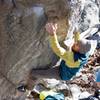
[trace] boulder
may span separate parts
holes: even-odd
[[[36,68],[48,68],[54,66],[59,59],[53,52],[51,48],[50,47],[48,39],[49,39],[48,35],[46,32],[44,27],[47,21],[54,21],[55,19],[59,19],[60,22],[57,23],[62,23],[60,19],[64,19],[64,21],[66,17],[68,12],[68,8],[66,11],[65,5],[67,7],[64,0],[60,1],[56,0],[49,1],[49,0],[23,0],[15,0],[16,2],[16,7],[13,7],[11,0],[5,1],[7,0],[0,0],[0,74],[2,74],[2,75],[0,79],[0,86],[1,84],[0,91],[0,97],[5,97],[5,93],[7,95],[12,94],[8,91],[11,89],[11,91],[14,91],[17,85],[21,83],[26,83],[28,78],[29,72],[30,74],[31,69]],[[67,25],[66,22],[65,20],[65,25]],[[66,34],[66,29],[65,32]],[[47,18],[48,16],[48,20]]]
[[[70,11],[74,9],[75,9],[73,5],[77,2],[77,0],[73,1],[74,0],[11,0],[0,0],[0,100],[4,100],[8,95],[10,99],[6,100],[11,100],[12,96],[15,92],[15,88],[20,82],[25,83],[26,83],[29,74],[32,68],[47,68],[51,67],[55,65],[59,59],[53,52],[51,48],[50,47],[48,39],[49,39],[48,35],[45,30],[44,26],[45,26],[46,22],[52,21],[58,23],[58,30],[57,34],[59,39],[59,42],[62,42],[65,38],[70,25],[69,24],[69,20],[73,20],[75,18],[71,18],[70,15],[79,14],[79,26],[81,31],[84,31],[89,27],[99,22],[99,9],[98,2],[94,2],[98,0],[90,0],[88,1],[84,0],[83,4],[80,10],[77,11],[77,13],[73,12]],[[81,16],[79,12],[79,11],[81,10]],[[12,5],[16,4],[16,7]],[[81,3],[80,1],[80,5],[81,7]],[[77,23],[75,22],[73,21],[73,23]]]

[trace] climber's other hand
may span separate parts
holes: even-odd
[[[47,23],[45,27],[47,32],[51,35],[53,35],[57,33],[57,24],[49,23]]]

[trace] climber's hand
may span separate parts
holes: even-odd
[[[57,24],[49,23],[47,23],[45,27],[47,32],[51,35],[53,35],[57,33]]]

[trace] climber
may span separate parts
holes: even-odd
[[[51,47],[57,56],[58,56],[62,59],[61,63],[59,67],[53,67],[48,69],[34,70],[33,68],[31,75],[32,73],[32,77],[39,78],[54,78],[60,80],[69,80],[75,76],[76,74],[83,65],[87,62],[89,55],[88,53],[91,49],[91,45],[90,41],[89,41],[85,39],[80,40],[79,37],[79,35],[80,33],[76,31],[79,31],[75,29],[74,32],[74,40],[75,40],[73,45],[70,45],[70,46],[69,50],[67,50],[61,47],[57,39],[56,30],[57,32],[57,25],[52,23],[48,23],[47,25],[46,23],[46,29],[49,34],[51,35],[49,35],[50,39],[49,37]]]
[[[92,48],[93,50],[93,45],[91,49],[91,46],[93,42],[91,44],[91,41],[86,39],[81,38],[81,41],[80,38],[80,33],[79,33],[77,28],[76,27],[73,33],[74,35],[74,40],[70,46],[69,49],[65,49],[62,47],[60,45],[58,41],[56,33],[57,33],[57,24],[49,23],[45,25],[47,26],[45,27],[47,32],[49,33],[49,37],[50,45],[52,49],[58,57],[60,57],[62,60],[59,67],[54,67],[47,69],[40,69],[42,70],[37,69],[33,69],[31,73],[32,77],[34,77],[34,79],[43,78],[54,78],[60,80],[69,80],[73,78],[80,69],[81,68],[82,68],[84,64],[86,64],[89,57],[91,53],[90,52]]]
[[[73,78],[80,69],[81,68],[82,68],[84,64],[86,64],[90,54],[89,51],[91,51],[91,44],[90,40],[84,39],[82,37],[80,41],[80,34],[77,29],[76,27],[73,33],[74,35],[74,42],[70,45],[69,49],[65,49],[62,47],[60,45],[58,41],[56,33],[57,33],[57,24],[49,23],[45,25],[47,26],[45,27],[47,32],[49,33],[49,37],[50,45],[53,50],[57,56],[59,56],[62,60],[59,67],[54,67],[47,69],[33,69],[30,74],[31,78],[34,82],[34,84],[36,80],[40,78],[54,78],[60,80],[69,80]],[[30,87],[31,82],[29,81],[28,80],[29,84],[27,83]]]
[[[66,50],[60,46],[59,42],[58,42],[56,33],[57,29],[57,24],[49,23],[46,25],[46,29],[50,36],[50,43],[51,47],[56,54],[62,59],[61,63],[59,67],[59,74],[61,79],[64,80],[70,80],[73,76],[77,75],[76,74],[83,65],[87,62],[89,55],[88,53],[91,49],[91,44],[89,40],[83,39],[80,40],[80,32],[79,34],[78,30],[75,29],[74,34],[74,42],[71,46],[70,44],[69,50]]]

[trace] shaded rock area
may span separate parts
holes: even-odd
[[[77,0],[73,1],[74,0],[0,0],[0,100],[12,100],[12,98],[18,100],[25,100],[25,96],[21,95],[18,98],[14,95],[16,91],[15,89],[18,84],[21,83],[26,83],[29,77],[28,76],[32,68],[46,68],[54,66],[59,59],[53,52],[49,45],[48,38],[49,38],[47,33],[46,32],[44,27],[46,22],[52,21],[58,23],[58,37],[60,42],[62,42],[65,38],[67,32],[69,28],[69,26],[71,30],[71,26],[68,25],[69,20],[73,23],[72,26],[76,23],[78,23],[81,32],[85,31],[87,29],[93,25],[99,23],[100,7],[100,1],[98,0],[88,0],[90,1],[83,0],[79,0],[80,2],[78,7],[77,8],[77,13],[74,11],[76,6],[78,6],[74,4],[78,1]]]

